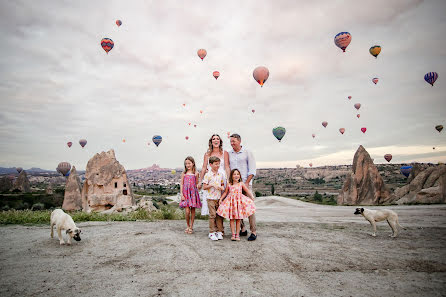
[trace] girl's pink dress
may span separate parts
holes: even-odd
[[[226,198],[222,202],[217,210],[217,214],[227,219],[244,219],[250,216],[255,213],[256,208],[253,200],[246,196],[242,194],[242,184],[238,183],[237,185],[232,185],[228,184],[229,192]]]
[[[196,175],[187,174],[185,176],[184,174],[183,187],[183,193],[182,193],[186,199],[179,202],[180,209],[181,208],[191,207],[196,208],[201,208],[202,205],[200,199],[198,189],[196,185]]]

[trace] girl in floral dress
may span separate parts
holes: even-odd
[[[185,169],[181,176],[180,192],[182,194],[180,203],[179,204],[180,208],[185,208],[185,216],[187,227],[184,232],[188,234],[193,234],[193,227],[195,216],[195,208],[201,208],[201,203],[198,191],[197,184],[199,179],[199,175],[196,171],[195,161],[194,161],[193,157],[188,156],[184,162]]]
[[[230,220],[230,224],[232,235],[231,240],[239,241],[240,220],[248,217],[255,213],[254,197],[246,186],[242,181],[240,172],[238,169],[234,169],[230,172],[229,181],[229,186],[227,187],[220,200],[220,205],[217,211],[217,214]],[[248,194],[248,197],[242,194],[243,191]]]

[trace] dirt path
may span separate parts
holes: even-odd
[[[365,220],[352,214],[354,207],[320,206],[278,197],[262,197],[257,200],[259,238],[253,242],[231,242],[226,234],[224,241],[212,242],[207,238],[207,221],[197,221],[194,235],[184,235],[185,222],[181,221],[137,222],[90,222],[77,224],[82,230],[82,241],[69,246],[59,246],[57,239],[49,239],[49,226],[0,226],[0,296],[121,296],[408,296],[446,296],[446,205],[424,206],[399,206],[394,208],[399,214],[401,224],[406,227],[397,239],[389,238],[390,230],[386,223],[379,223],[376,239],[370,236],[370,226]],[[230,233],[229,224],[225,221],[226,233]]]

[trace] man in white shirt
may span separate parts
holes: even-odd
[[[230,137],[230,143],[233,149],[229,153],[229,164],[225,164],[226,167],[229,167],[226,171],[237,169],[240,171],[241,175],[243,181],[250,190],[254,197],[255,196],[252,190],[252,180],[256,174],[256,166],[254,157],[252,153],[243,147],[241,145],[241,139],[240,135],[236,134],[232,134]],[[256,239],[256,224],[255,213],[249,217],[249,221],[251,233],[247,241],[252,241]],[[247,233],[244,222],[245,221],[241,220],[241,225],[240,236],[247,236]]]

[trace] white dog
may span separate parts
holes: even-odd
[[[73,238],[77,241],[81,240],[80,236],[81,230],[77,228],[73,220],[70,215],[66,214],[62,209],[55,209],[51,214],[51,238],[53,238],[53,229],[54,225],[56,225],[59,241],[60,239],[60,245],[66,244],[65,243],[61,233],[62,230],[66,230],[66,233],[69,235],[68,240],[68,244],[71,245],[71,239]]]
[[[373,228],[373,232],[371,235],[375,237],[376,235],[376,222],[387,220],[388,223],[392,230],[391,237],[397,237],[398,233],[397,225],[404,229],[398,222],[398,217],[397,213],[391,210],[384,209],[380,210],[373,210],[361,208],[356,208],[355,215],[359,214],[363,215],[365,219],[369,221]]]

